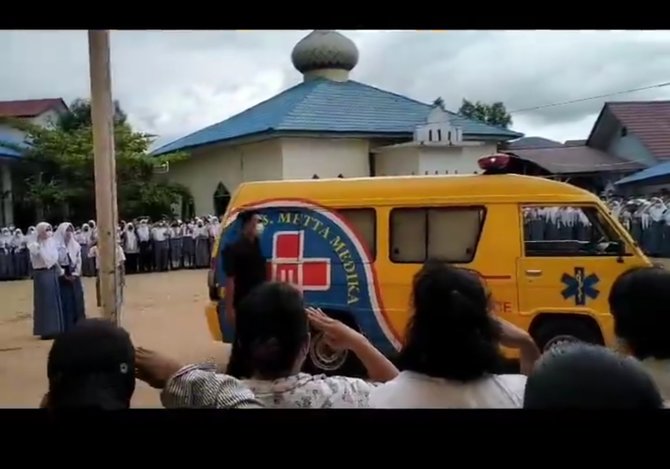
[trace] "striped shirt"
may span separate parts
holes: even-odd
[[[187,365],[170,378],[161,394],[161,403],[166,408],[237,409],[262,408],[261,403],[257,401],[252,391],[240,381],[228,375],[216,373],[216,368],[212,365]]]

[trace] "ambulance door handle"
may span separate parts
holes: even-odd
[[[538,277],[542,275],[542,270],[526,270],[525,272],[527,276]]]

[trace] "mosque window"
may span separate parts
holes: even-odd
[[[438,141],[442,141],[442,131],[441,129],[437,129],[437,139]]]
[[[432,142],[433,140],[433,134],[432,129],[429,129],[429,139],[428,137],[429,142]]]
[[[483,224],[485,211],[482,207],[427,209],[426,208],[398,209],[392,210],[390,224],[391,249],[390,258],[393,262],[402,263],[422,263],[429,257],[440,257],[450,262],[467,263],[473,260]]]

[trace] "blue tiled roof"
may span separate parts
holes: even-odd
[[[621,179],[614,184],[621,185],[633,183],[649,182],[653,179],[660,178],[670,178],[670,162],[664,162],[643,170]]]
[[[211,143],[235,139],[265,132],[327,132],[369,134],[412,134],[417,126],[424,123],[433,106],[409,98],[354,81],[338,82],[325,79],[314,79],[299,84],[265,101],[223,121],[181,138],[154,151],[155,155],[173,152]],[[504,140],[521,137],[523,134],[464,118],[454,113],[450,113],[454,118],[454,125],[462,127],[465,136],[494,137]]]
[[[25,142],[21,139],[17,138],[16,133],[5,128],[0,128],[0,157],[21,158],[22,154],[11,146],[15,145],[20,146],[24,146]]]

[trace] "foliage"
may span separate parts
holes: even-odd
[[[433,101],[433,105],[436,106],[438,106],[443,109],[444,109],[444,101],[442,97],[438,97]]]
[[[492,104],[488,104],[477,101],[473,103],[464,98],[462,104],[459,110],[459,114],[469,118],[474,119],[487,124],[505,128],[508,128],[512,123],[511,115],[507,111],[504,104],[501,102],[496,102]]]
[[[33,205],[37,218],[55,221],[66,219],[77,223],[94,217],[95,211],[94,146],[90,118],[90,104],[85,100],[76,100],[72,105],[71,111],[63,116],[55,126],[48,128],[14,120],[7,123],[25,132],[27,145],[23,147],[13,147],[23,153],[22,164],[17,166],[16,176],[15,198],[22,204]],[[154,157],[149,154],[149,148],[153,140],[151,135],[133,131],[117,102],[114,131],[115,145],[118,213],[120,219],[131,219],[138,216],[148,216],[155,218],[173,215],[171,206],[179,201],[180,196],[188,196],[188,190],[181,186],[164,180],[153,171],[155,167],[167,161],[171,163],[183,159],[186,155],[178,154]]]

